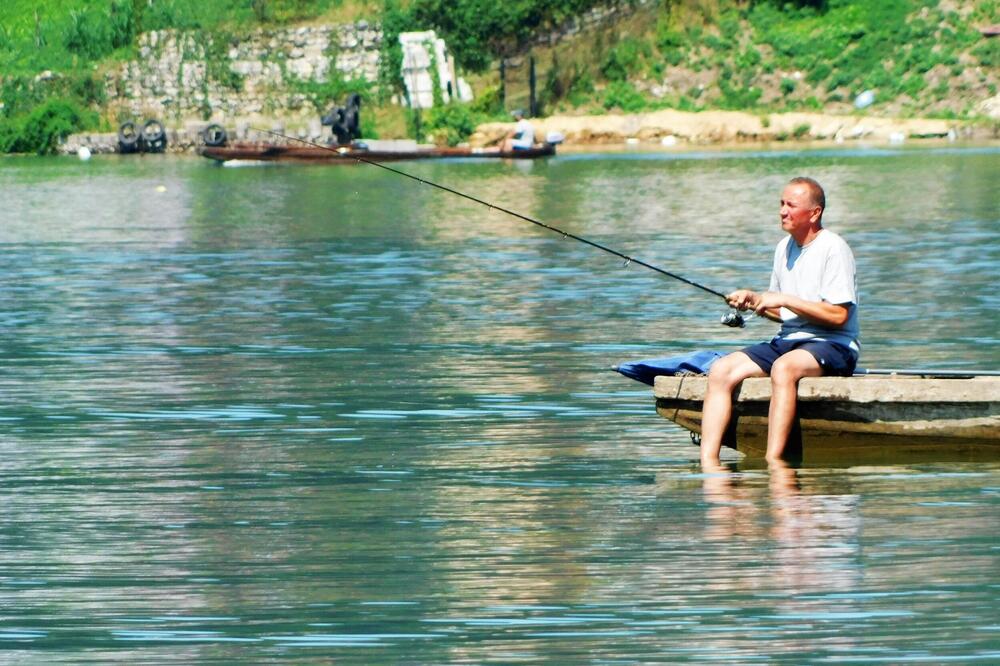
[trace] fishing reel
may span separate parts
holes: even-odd
[[[732,311],[723,315],[720,319],[720,323],[728,327],[737,328],[745,328],[745,319],[738,311]]]

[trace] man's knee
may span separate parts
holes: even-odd
[[[736,352],[720,359],[711,366],[708,375],[709,384],[714,386],[725,387],[730,390],[745,379],[756,374],[763,373],[748,357],[740,352]]]
[[[795,384],[804,377],[822,374],[818,361],[809,353],[802,350],[793,350],[778,358],[773,365],[770,373],[772,384],[781,385]]]

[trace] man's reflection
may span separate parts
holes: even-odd
[[[769,559],[776,566],[770,567],[782,588],[791,594],[806,591],[848,589],[856,584],[859,574],[859,521],[856,495],[822,491],[822,476],[807,477],[805,484],[799,470],[780,460],[767,463],[766,477],[753,471],[740,471],[724,465],[703,466],[703,494],[707,503],[705,537],[710,540],[741,539],[760,542],[760,555]]]

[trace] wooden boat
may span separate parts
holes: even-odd
[[[799,385],[798,421],[789,443],[788,455],[811,462],[878,458],[898,460],[901,454],[944,452],[979,457],[1000,458],[1000,376],[948,373],[943,376],[890,374],[845,377],[804,378]],[[734,398],[734,417],[724,439],[724,445],[752,456],[763,456],[766,449],[767,416],[770,398],[770,380],[766,378],[745,379]],[[657,412],[692,432],[695,439],[701,433],[701,408],[707,384],[706,376],[658,376],[654,384]]]
[[[556,155],[556,144],[545,143],[528,150],[505,151],[483,148],[418,148],[411,150],[371,150],[346,147],[328,149],[310,145],[290,145],[259,143],[236,143],[223,146],[204,146],[198,150],[202,156],[219,162],[236,161],[268,161],[333,164],[359,164],[359,158],[375,162],[385,162],[409,160],[469,158],[510,159],[534,159]]]

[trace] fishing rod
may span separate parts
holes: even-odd
[[[255,131],[272,135],[286,140],[295,141],[337,154],[344,158],[352,159],[357,162],[371,165],[466,199],[559,234],[566,238],[570,238],[625,260],[625,267],[633,263],[682,282],[720,298],[728,303],[726,295],[714,289],[591,240],[545,223],[528,216],[457,190],[414,175],[373,160],[367,159],[354,152],[347,152],[345,148],[335,148],[304,139],[285,135],[279,132],[250,127]],[[745,326],[745,319],[739,312],[733,311],[721,316],[720,323],[730,327],[741,328]]]

